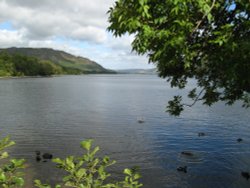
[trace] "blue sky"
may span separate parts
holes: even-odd
[[[14,30],[11,24],[11,22],[7,21],[0,23],[0,29],[2,30],[6,30],[10,31]]]
[[[0,48],[14,47],[44,47],[62,50],[80,56],[86,57],[95,61],[105,67],[111,69],[119,69],[142,68],[146,69],[155,67],[151,64],[148,64],[148,59],[144,56],[139,56],[136,54],[131,52],[131,43],[133,40],[133,36],[125,36],[122,38],[114,38],[111,33],[108,33],[106,29],[108,25],[107,21],[108,17],[106,13],[113,4],[115,0],[93,0],[89,1],[85,0],[43,0],[39,1],[29,0],[0,0]]]

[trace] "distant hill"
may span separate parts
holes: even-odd
[[[30,57],[34,57],[40,60],[45,61],[49,61],[54,64],[58,66],[62,67],[65,73],[72,74],[82,74],[87,73],[91,74],[96,73],[115,73],[114,71],[105,69],[105,68],[95,62],[84,57],[75,56],[66,52],[52,49],[48,48],[17,48],[13,47],[13,48],[0,49],[0,52],[6,52],[9,54],[17,54],[26,56]]]
[[[119,74],[157,74],[157,69],[155,68],[151,69],[129,69],[121,70],[117,70],[115,71]]]

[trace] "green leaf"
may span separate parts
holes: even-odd
[[[141,175],[137,173],[134,175],[134,180],[136,180],[142,177],[141,176]]]
[[[211,22],[213,18],[213,17],[211,13],[210,12],[207,16],[208,21]]]
[[[47,184],[42,184],[40,180],[35,180],[34,182],[36,187],[41,188],[51,188],[51,186]]]
[[[74,161],[74,157],[72,156],[68,157],[67,157],[65,161],[65,163],[70,169],[74,169],[75,167]]]
[[[97,146],[98,147],[94,147],[96,148],[90,153],[91,157],[94,157],[96,153],[97,152],[101,149]]]
[[[140,5],[143,6],[144,5],[144,1],[146,0],[138,0]]]
[[[5,182],[6,181],[6,177],[4,172],[1,172],[0,175],[0,182]]]
[[[55,163],[56,163],[60,164],[64,162],[59,158],[55,158],[51,160]]]
[[[13,163],[15,167],[22,168],[25,161],[24,159],[17,159],[19,160],[15,159],[10,160],[11,162],[12,163]]]
[[[3,159],[8,157],[9,156],[7,152],[3,152],[1,155],[0,159]]]
[[[132,171],[130,169],[126,168],[125,170],[124,168],[124,174],[126,174],[130,176],[132,176]]]
[[[91,139],[87,140],[81,142],[81,147],[87,150],[88,152],[90,150],[93,140]]]
[[[24,182],[23,178],[22,178],[18,177],[20,178],[15,178],[14,180],[16,185],[21,186],[25,185],[24,184]]]
[[[86,175],[86,169],[81,168],[81,169],[78,170],[76,174],[77,178],[81,178]]]

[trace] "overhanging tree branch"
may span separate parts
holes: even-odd
[[[191,35],[198,29],[201,24],[212,10],[214,8],[216,0],[213,0],[212,4],[209,10],[206,14],[203,15],[202,19],[198,21],[196,27],[192,30]]]
[[[183,104],[183,106],[186,106],[191,107],[195,105],[197,101],[202,100],[202,98],[200,98],[200,97],[205,90],[204,87],[199,93],[195,99],[194,100],[192,104]]]

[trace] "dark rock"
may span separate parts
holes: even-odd
[[[36,155],[40,155],[42,153],[39,151],[35,151]]]
[[[181,166],[177,168],[177,171],[187,173],[187,166]]]
[[[244,140],[242,138],[238,138],[237,141],[238,142],[242,142]]]
[[[248,180],[250,177],[250,176],[249,172],[241,172],[242,177],[246,178]]]
[[[53,155],[49,153],[45,153],[42,155],[43,159],[52,159],[53,157]]]
[[[187,156],[193,156],[194,154],[192,152],[186,151],[182,151],[181,154]]]

